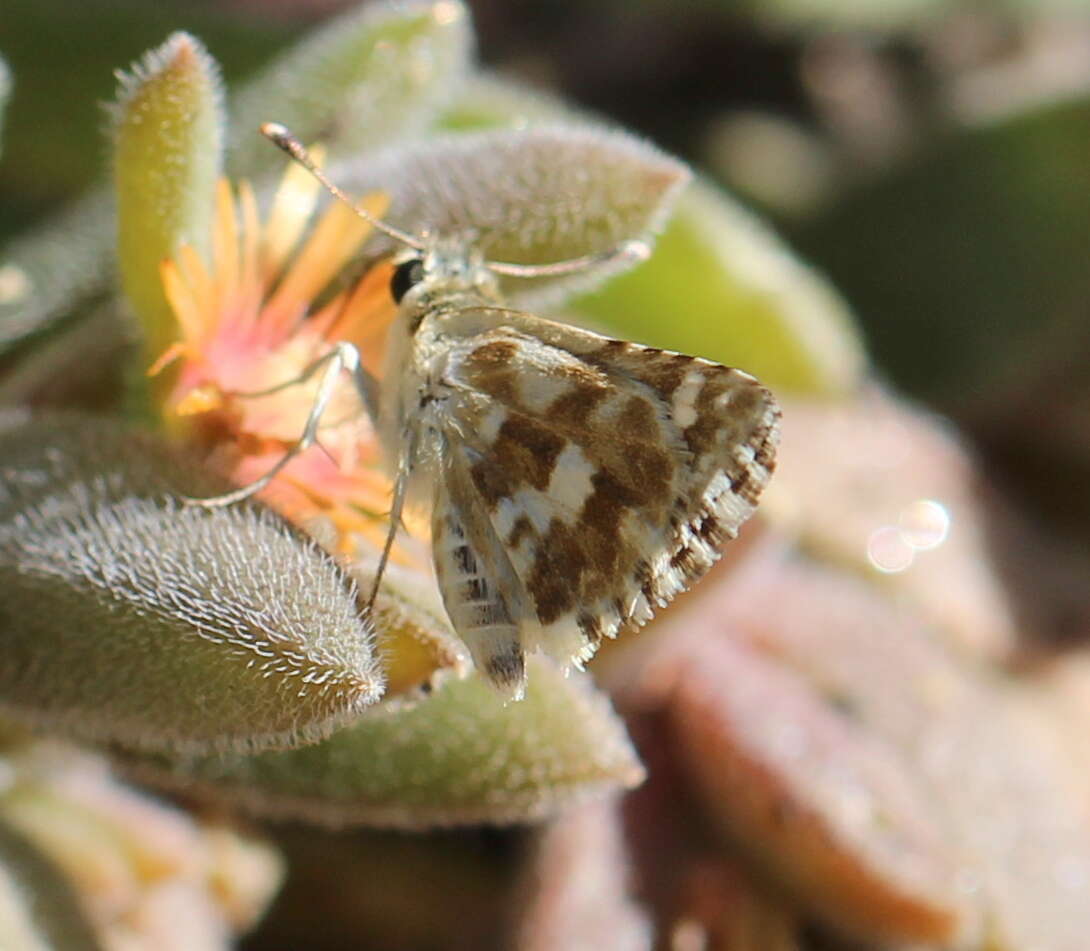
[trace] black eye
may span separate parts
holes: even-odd
[[[412,287],[423,279],[424,269],[422,260],[418,258],[411,258],[398,265],[393,273],[390,284],[391,293],[395,303],[400,303],[404,296]]]

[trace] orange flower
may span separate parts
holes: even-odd
[[[368,237],[372,227],[343,202],[332,202],[304,237],[318,200],[319,186],[302,168],[292,165],[283,177],[266,220],[261,222],[252,188],[243,181],[235,194],[226,180],[219,183],[210,268],[194,248],[187,245],[161,267],[165,292],[179,323],[180,337],[148,370],[153,375],[178,360],[178,377],[164,408],[168,419],[186,420],[185,437],[209,451],[211,463],[240,485],[251,483],[270,470],[299,439],[314,400],[320,374],[305,382],[292,382],[336,343],[347,340],[359,349],[364,366],[376,376],[381,366],[385,333],[396,311],[388,289],[392,265],[381,261],[348,287],[331,295],[327,288]],[[373,427],[350,380],[346,377],[323,416],[318,443],[298,455],[258,496],[296,523],[333,525],[337,550],[359,555],[360,545],[381,546],[387,533],[391,483],[382,466]],[[372,216],[382,216],[389,201],[383,193],[364,195],[360,203]],[[409,517],[410,528],[426,531],[419,518]],[[251,396],[278,386],[276,392]]]

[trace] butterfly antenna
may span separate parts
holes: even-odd
[[[623,242],[609,250],[562,261],[545,264],[521,264],[509,262],[486,262],[489,269],[499,274],[523,278],[559,276],[575,273],[603,264],[626,260],[637,262],[645,260],[650,256],[651,249],[647,242],[638,239]]]
[[[289,129],[280,123],[266,122],[259,128],[262,134],[301,165],[323,185],[332,195],[350,206],[358,216],[369,222],[375,228],[392,238],[417,250],[423,250],[424,246],[416,237],[387,224],[356,205],[347,195],[327,178],[310,155],[305,147]]]

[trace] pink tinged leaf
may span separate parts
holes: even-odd
[[[941,942],[956,945],[972,931],[972,911],[960,905],[957,886],[958,858],[945,844],[942,827],[932,820],[924,793],[902,761],[886,746],[860,732],[852,721],[833,711],[799,676],[777,668],[742,646],[722,639],[690,644],[678,662],[669,712],[680,748],[679,756],[708,811],[729,836],[776,876],[811,912],[842,931],[868,940]]]
[[[729,857],[707,855],[695,861],[686,869],[679,887],[678,911],[670,932],[672,947],[704,947],[721,951],[797,951],[802,945],[797,911],[782,898],[757,885],[752,875]]]
[[[221,825],[202,825],[183,812],[119,784],[102,758],[53,741],[7,746],[3,759],[10,783],[0,797],[0,815],[52,860],[74,887],[89,920],[109,948],[138,941],[140,946],[170,951],[225,947],[231,933],[248,929],[266,907],[282,880],[283,870],[276,854],[260,840],[247,839]]]
[[[678,745],[667,713],[660,711],[631,714],[627,720],[649,774],[646,782],[624,798],[624,813],[627,850],[633,855],[629,887],[653,915],[660,944],[666,941],[671,948],[708,948],[723,951],[798,951],[802,913],[783,895],[781,887],[747,865],[739,855],[728,852],[699,809],[693,808],[686,766],[676,755]]]
[[[980,493],[980,479],[964,446],[933,417],[917,412],[875,387],[848,403],[795,402],[785,407],[777,475],[766,498],[765,513],[801,535],[804,546],[822,556],[846,564],[908,599],[925,619],[932,621],[961,646],[985,657],[1001,658],[1013,650],[1016,631],[1011,601],[989,550],[995,515],[985,510]],[[836,447],[835,459],[830,460],[828,447]]]
[[[353,584],[326,553],[271,512],[252,504],[209,510],[182,504],[177,495],[209,496],[225,491],[225,484],[150,435],[130,431],[112,422],[78,415],[28,416],[11,412],[0,418],[0,572],[0,626],[6,642],[0,661],[0,710],[18,721],[70,731],[78,736],[148,749],[212,750],[267,747],[317,740],[376,700],[384,687],[368,624],[361,617]]]
[[[628,857],[617,801],[605,800],[570,811],[540,832],[524,873],[518,929],[512,947],[521,951],[542,951],[608,948],[618,951],[649,951],[654,945],[653,931],[646,911],[640,908],[631,892]]]
[[[945,649],[932,631],[902,607],[895,606],[857,578],[808,563],[771,547],[721,588],[707,608],[722,627],[777,658],[854,717],[859,729],[896,752],[925,794],[932,820],[960,858],[956,884],[959,895],[984,909],[995,948],[1039,948],[1043,951],[1080,951],[1090,930],[1090,839],[1084,780],[1078,778],[1079,723],[1081,714],[1062,702],[1079,664],[1056,668],[1052,679],[1012,681],[974,667]],[[1045,703],[1044,685],[1053,696]]]

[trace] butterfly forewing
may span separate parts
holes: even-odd
[[[772,471],[779,413],[770,394],[747,374],[699,359],[615,340],[515,312],[496,309],[490,322],[478,314],[476,325],[493,324],[453,341],[444,359],[442,412],[454,457],[445,470],[456,475],[442,488],[468,525],[485,521],[515,577],[516,597],[508,598],[512,619],[522,618],[504,651],[541,649],[566,664],[589,659],[603,637],[613,636],[624,625],[638,625],[707,570],[752,511]],[[451,557],[437,548],[437,562]]]

